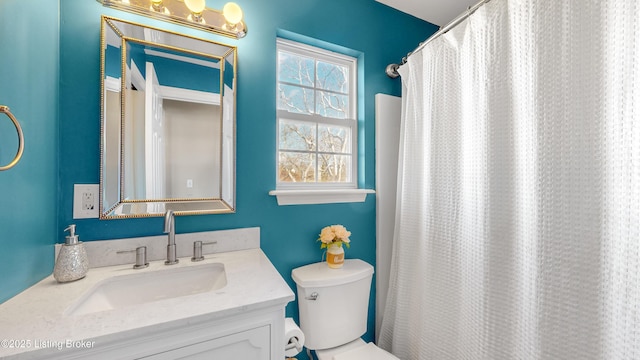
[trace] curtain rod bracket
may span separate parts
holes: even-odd
[[[398,72],[399,64],[390,64],[386,67],[385,71],[386,75],[394,79],[400,76],[400,75]]]

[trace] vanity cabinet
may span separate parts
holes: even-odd
[[[143,359],[156,360],[193,359],[244,359],[267,360],[271,358],[269,352],[270,330],[268,326],[264,326],[258,328],[252,329],[210,340],[146,357]]]
[[[92,349],[66,349],[53,356],[49,353],[41,359],[69,360],[74,359],[92,359],[127,360],[134,359],[157,360],[189,359],[226,359],[279,360],[284,358],[284,306],[280,306],[257,310],[221,318],[203,320],[197,319],[189,319],[189,325],[163,330],[159,330],[152,333],[147,329],[141,337],[132,332],[117,334],[118,339],[110,340],[100,338],[90,340],[95,342]]]

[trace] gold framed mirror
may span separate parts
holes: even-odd
[[[237,52],[235,47],[102,15],[101,41],[101,147],[100,218],[107,219],[161,216],[168,210],[173,210],[176,215],[224,213],[235,212],[235,107]]]

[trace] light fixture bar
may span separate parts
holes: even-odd
[[[237,39],[244,37],[247,31],[247,27],[243,20],[231,25],[221,11],[204,7],[201,13],[194,13],[186,6],[185,1],[175,0],[96,0],[105,6],[134,13],[202,30]],[[238,21],[237,18],[232,21]]]

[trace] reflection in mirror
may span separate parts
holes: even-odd
[[[102,42],[101,67],[102,78],[101,199],[101,219],[134,217],[160,216],[170,209],[178,215],[233,212],[235,208],[235,135],[236,49],[233,47],[103,16],[101,38]]]

